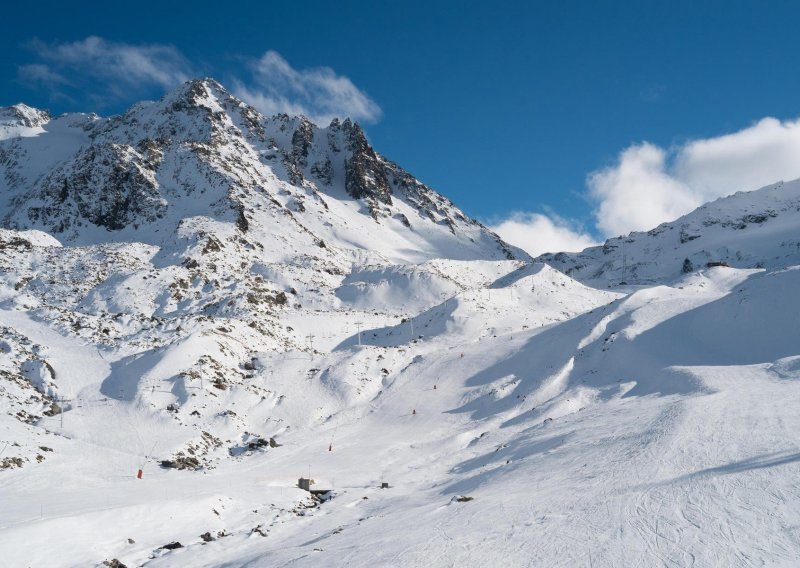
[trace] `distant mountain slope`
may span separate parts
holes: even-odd
[[[662,224],[647,232],[635,232],[627,236],[608,239],[604,245],[590,248],[578,253],[546,254],[536,258],[583,282],[602,287],[617,285],[622,282],[642,284],[674,280],[683,273],[703,268],[710,262],[723,262],[738,268],[780,268],[800,263],[800,179],[785,183],[781,182],[752,192],[740,192],[704,205],[675,221]]]

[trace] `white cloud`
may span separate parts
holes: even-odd
[[[718,137],[694,141],[687,144],[677,153],[674,170],[674,175],[685,182],[702,195],[716,197],[741,190],[753,190],[775,182],[800,177],[800,120],[782,122],[774,118],[764,118],[752,126],[734,133]]]
[[[252,81],[248,84],[238,80],[234,80],[234,91],[237,96],[260,110],[264,114],[286,113],[292,115],[304,115],[318,124],[325,124],[335,117],[349,117],[357,121],[374,122],[381,117],[382,112],[379,106],[367,95],[353,84],[349,78],[337,74],[329,67],[322,67],[300,70],[294,69],[281,55],[274,51],[267,51],[261,58],[251,63]]]
[[[79,89],[84,89],[96,98],[126,98],[149,87],[170,88],[192,78],[191,66],[184,56],[173,46],[161,44],[136,45],[109,41],[96,36],[91,36],[79,41],[48,44],[38,40],[33,41],[28,45],[41,61],[21,66],[18,71],[21,79],[54,89],[67,84]]]
[[[590,197],[596,201],[595,217],[598,230],[606,236],[614,236],[637,230],[648,230],[663,222],[673,220],[706,202],[742,190],[753,190],[776,182],[800,177],[800,120],[782,122],[773,118],[765,118],[748,128],[722,136],[692,141],[669,149],[664,149],[649,143],[633,145],[622,152],[614,165],[589,175],[587,181]]]
[[[547,215],[539,213],[521,212],[513,212],[509,217],[494,224],[490,228],[508,243],[519,247],[534,256],[547,252],[576,252],[598,243],[594,239],[572,223],[555,215]]]
[[[665,171],[666,151],[651,144],[646,143],[630,147],[622,152],[617,163],[612,167],[590,174],[587,180],[591,197],[596,200],[597,206],[594,212],[598,230],[608,236],[616,235],[635,230],[644,230],[652,228],[664,221],[673,219],[699,206],[702,202],[691,189]]]

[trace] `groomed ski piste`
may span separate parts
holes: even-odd
[[[130,227],[109,235],[91,226],[49,235],[15,208],[13,228],[0,231],[0,560],[3,566],[700,566],[795,566],[800,555],[800,297],[800,181],[721,199],[655,230],[618,239],[577,254],[507,259],[503,243],[446,208],[453,225],[413,217],[411,237],[393,219],[359,210],[364,198],[325,195],[333,226],[325,228],[323,208],[294,212],[313,234],[249,213],[247,230],[237,226],[236,216],[186,217],[172,210],[143,233]],[[386,236],[375,252],[357,242],[343,221]],[[290,198],[279,190],[314,193],[312,185],[290,186],[280,180],[267,187],[279,205]],[[22,134],[42,137],[47,123],[33,122]],[[245,211],[258,210],[256,194],[241,197]],[[6,153],[19,151],[21,138],[6,139]],[[282,258],[270,237],[297,254]],[[297,486],[299,478],[311,479],[313,494]],[[153,237],[152,226],[169,234],[162,240]]]

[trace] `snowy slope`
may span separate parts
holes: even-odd
[[[0,113],[0,219],[0,554],[4,566],[625,566],[793,566],[800,552],[797,476],[800,387],[800,261],[797,250],[800,181],[716,201],[672,223],[576,254],[549,255],[530,263],[452,205],[372,150],[359,128],[347,120],[320,129],[301,118],[262,117],[210,80],[192,82],[157,102],[137,104],[121,117],[69,115],[55,118],[18,104]],[[332,490],[332,499],[322,502],[295,486],[302,475],[314,478],[314,488]],[[732,266],[706,268],[712,259]]]
[[[800,549],[793,527],[798,522],[794,431],[800,424],[794,409],[800,398],[797,345],[799,270],[751,271],[721,268],[690,275],[673,285],[648,288],[560,323],[473,339],[466,320],[450,333],[400,345],[352,345],[306,358],[269,351],[254,355],[252,377],[209,398],[212,386],[183,384],[188,397],[180,398],[167,377],[189,350],[225,357],[198,337],[140,364],[138,395],[129,400],[123,375],[109,374],[123,392],[66,412],[64,437],[49,435],[44,463],[4,472],[0,548],[19,565],[84,565],[114,557],[130,565],[357,565],[485,565],[502,558],[511,565],[685,564],[714,565],[790,564]],[[155,443],[157,455],[178,444],[193,422],[199,430],[216,432],[208,442],[199,432],[191,444],[208,465],[199,472],[162,470],[147,465],[142,481],[132,476]],[[82,379],[85,400],[101,391],[102,360],[60,340],[48,352],[58,373],[71,351],[100,373]],[[302,507],[303,492],[291,486],[309,467],[318,487],[335,489],[335,499],[318,507]],[[6,312],[3,323],[44,341],[42,325]],[[68,535],[55,563],[49,547],[30,547],[25,543],[54,534]],[[280,447],[249,450],[243,432],[278,439]],[[149,403],[179,402],[177,413],[160,412]],[[58,433],[57,421],[44,418],[36,429]],[[177,540],[185,547],[172,551],[156,549]],[[269,389],[253,401],[247,389]],[[210,531],[215,541],[207,545],[199,536]],[[64,490],[52,494],[53,478]]]

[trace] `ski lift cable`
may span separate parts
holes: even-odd
[[[148,452],[150,453],[145,455],[144,460],[140,469],[143,470],[148,461],[151,459],[155,450],[158,440],[155,441],[153,445],[150,452]]]

